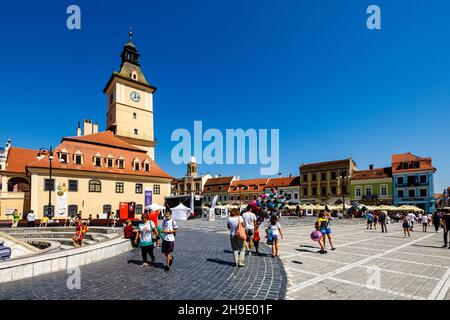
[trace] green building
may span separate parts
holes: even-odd
[[[393,205],[393,190],[392,171],[392,167],[380,168],[374,169],[372,164],[369,170],[355,171],[352,176],[351,181],[351,200],[361,204],[372,205]]]

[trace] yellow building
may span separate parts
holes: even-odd
[[[104,91],[108,98],[107,131],[98,132],[98,125],[85,120],[83,136],[79,125],[76,137],[64,137],[58,147],[54,150],[52,158],[52,177],[50,181],[50,154],[38,154],[38,150],[25,149],[13,147],[8,143],[1,157],[0,220],[10,220],[15,209],[22,213],[33,209],[39,220],[48,209],[48,203],[53,204],[50,208],[56,217],[66,217],[82,211],[83,218],[87,218],[91,213],[94,218],[107,212],[117,212],[120,202],[136,202],[136,213],[141,213],[144,209],[146,196],[154,203],[164,205],[164,197],[170,195],[172,177],[162,170],[154,161],[153,94],[157,90],[146,81],[139,64],[139,55],[131,40],[130,33],[130,42],[125,45],[122,55],[121,71],[113,73]]]

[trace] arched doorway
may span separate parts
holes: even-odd
[[[29,181],[25,178],[19,177],[13,177],[15,178],[10,178],[8,181],[8,192],[30,192],[30,185]]]

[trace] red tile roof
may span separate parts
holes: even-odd
[[[296,177],[291,177],[275,178],[271,178],[266,185],[266,188],[272,188],[277,187],[275,188],[294,186],[300,186],[300,177],[298,176]]]
[[[141,152],[145,152],[145,151],[126,142],[114,136],[114,134],[110,131],[99,132],[99,133],[82,136],[70,137],[64,137],[61,142],[68,141],[81,142],[98,145],[124,149]]]
[[[26,166],[31,162],[35,161],[37,158],[38,151],[36,150],[21,148],[15,147],[11,147],[8,152],[7,165],[6,172],[21,173],[26,173]]]
[[[223,185],[230,184],[234,177],[232,176],[228,176],[230,177],[225,177],[211,178],[206,181],[205,186],[219,185]]]
[[[233,181],[230,187],[230,191],[229,192],[230,194],[249,193],[259,193],[259,192],[263,193],[268,181],[268,178],[259,178],[261,179],[239,180]],[[244,189],[247,187],[247,190]]]
[[[426,158],[416,156],[410,153],[404,153],[402,154],[396,154],[392,155],[392,167],[393,173],[410,172],[415,171],[419,171],[428,170],[437,171],[432,165],[432,160],[430,157]],[[408,168],[403,168],[403,163],[407,164]],[[414,167],[414,162],[418,163],[418,166]]]
[[[203,192],[206,193],[224,192],[228,192],[231,182],[234,178],[233,176],[228,176],[230,177],[225,177],[211,178],[207,180],[203,188]]]
[[[387,167],[385,168],[377,168],[370,170],[368,170],[354,171],[351,179],[354,180],[376,179],[392,178],[392,167]]]
[[[61,143],[55,150],[53,168],[58,169],[77,170],[82,171],[117,174],[124,174],[153,177],[173,178],[165,172],[147,155],[145,151],[135,147],[117,138],[111,132],[107,131],[100,133],[78,137],[69,137],[63,138]],[[114,164],[113,168],[107,168],[104,159],[101,167],[94,166],[94,156],[99,155],[102,159],[112,156],[114,160]],[[47,157],[37,160],[31,161],[27,164],[29,168],[49,168],[49,163]],[[69,159],[68,163],[63,163],[58,160],[58,153],[62,151],[69,153]],[[73,156],[79,152],[83,157],[83,165],[75,165]],[[115,160],[123,159],[125,163],[125,169],[119,169]],[[141,165],[141,171],[134,170],[133,163],[137,159]],[[143,165],[144,161],[150,164],[150,171],[145,171]]]

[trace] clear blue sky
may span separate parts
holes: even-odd
[[[435,179],[436,193],[450,185],[449,149],[450,49],[449,1],[399,0],[394,1],[324,0],[259,0],[95,1],[74,1],[82,9],[82,31],[69,31],[66,27],[66,7],[72,3],[64,1],[9,1],[1,4],[0,16],[1,66],[0,88],[2,113],[0,140],[2,144],[11,136],[14,146],[34,148],[58,144],[62,136],[75,135],[78,120],[89,118],[99,122],[105,130],[106,97],[101,92],[112,71],[119,68],[121,49],[126,41],[129,25],[134,28],[134,41],[140,52],[142,66],[148,80],[158,88],[154,101],[157,146],[157,162],[173,176],[184,175],[185,167],[171,164],[170,153],[174,143],[169,140],[175,128],[193,129],[193,120],[202,120],[205,128],[279,128],[281,144],[280,172],[298,174],[298,164],[353,157],[360,168],[389,165],[392,153],[411,152],[420,156],[430,156],[438,170]],[[259,166],[242,165],[238,166],[203,166],[200,171],[252,178],[259,174]],[[366,7],[376,3],[382,8],[382,31],[369,31],[366,27]]]

